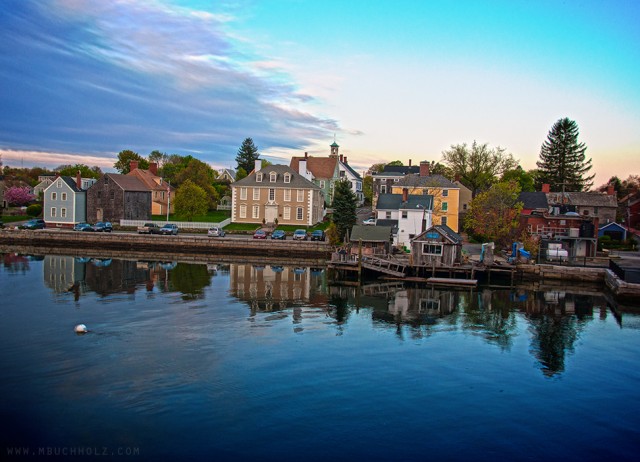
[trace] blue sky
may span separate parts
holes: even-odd
[[[292,154],[327,155],[334,137],[351,164],[361,171],[380,161],[440,160],[442,152],[453,144],[479,142],[507,148],[526,169],[535,167],[541,145],[554,122],[565,116],[576,121],[593,163],[597,186],[614,175],[640,174],[640,1],[405,1],[263,0],[248,1],[130,0],[4,0],[0,7],[0,152],[5,165],[48,166],[80,162],[110,170],[120,149],[132,149],[145,156],[154,149],[184,155],[191,154],[217,167],[234,167],[236,151],[245,137],[252,137],[264,158],[287,165]]]

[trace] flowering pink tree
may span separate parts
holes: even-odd
[[[35,196],[29,192],[29,187],[17,187],[13,186],[6,189],[4,193],[4,198],[8,203],[12,205],[21,206],[27,204],[36,198]]]

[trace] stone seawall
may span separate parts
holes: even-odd
[[[89,252],[98,250],[139,253],[146,252],[153,254],[161,253],[166,254],[226,255],[262,257],[267,258],[310,259],[329,260],[331,249],[327,243],[314,241],[287,241],[243,239],[215,238],[204,236],[175,236],[145,235],[118,233],[87,233],[56,230],[0,230],[0,245],[27,246],[45,251],[49,248],[73,249],[75,252],[85,250]]]

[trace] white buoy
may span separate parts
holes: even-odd
[[[75,326],[74,331],[79,334],[82,334],[87,333],[87,329],[86,325],[82,324],[79,324]]]

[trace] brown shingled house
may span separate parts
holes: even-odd
[[[130,161],[130,171],[127,175],[136,177],[145,184],[152,194],[151,215],[166,215],[168,207],[172,214],[174,210],[175,194],[175,188],[171,187],[163,178],[157,175],[157,163],[149,163],[149,170],[139,169],[137,161]]]
[[[151,216],[151,191],[138,177],[134,176],[108,173],[102,177],[87,190],[87,222],[103,221],[118,222],[122,219],[133,220],[149,220]]]

